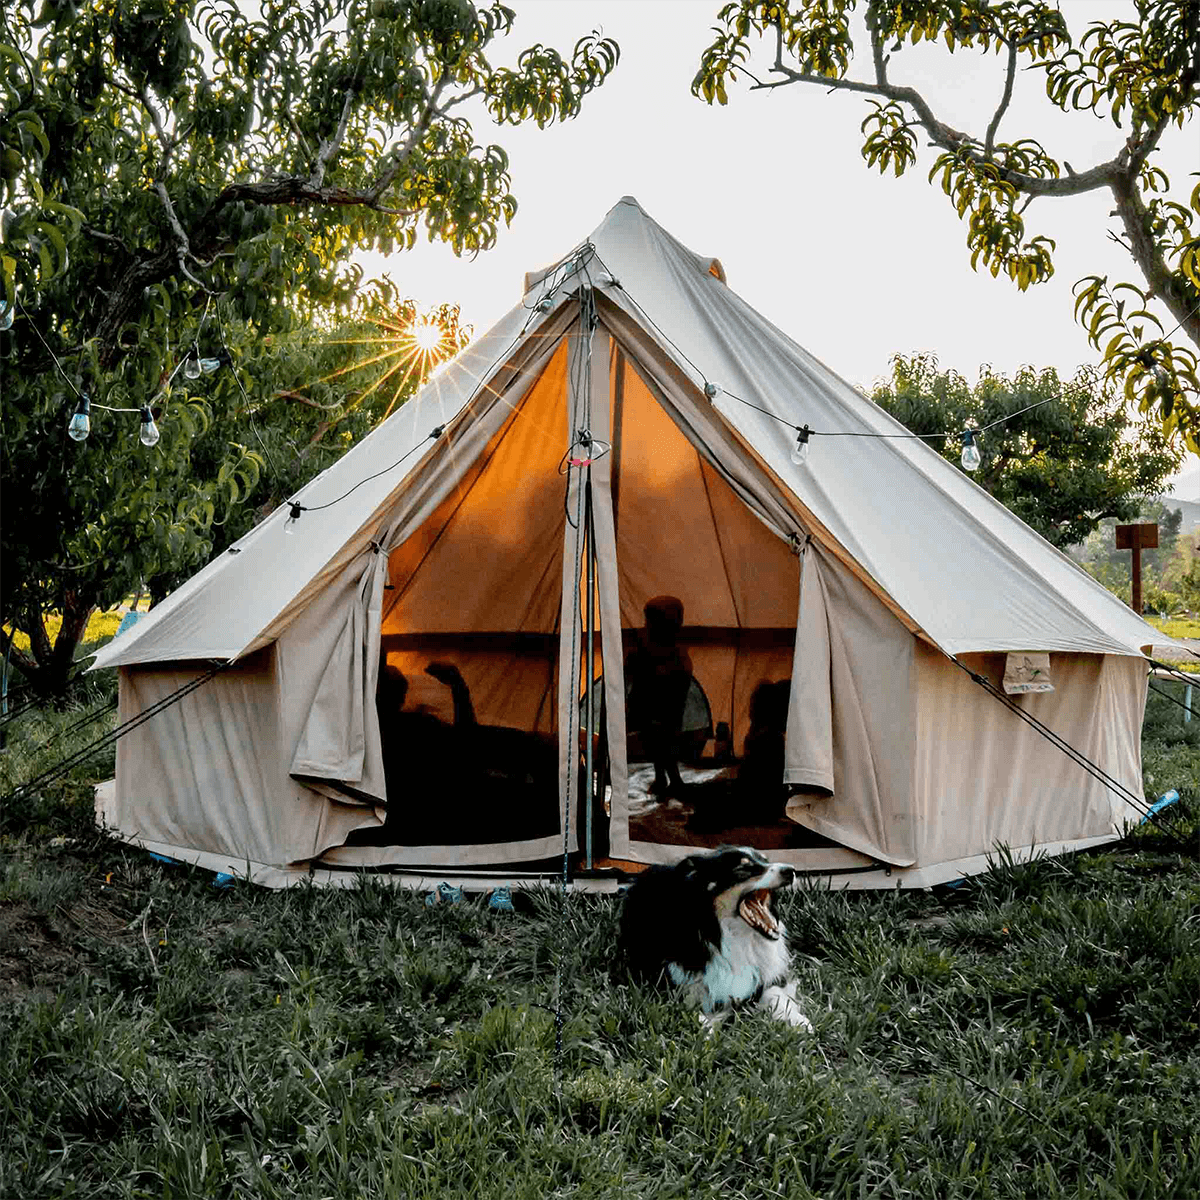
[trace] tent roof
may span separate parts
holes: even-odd
[[[722,387],[712,404],[827,532],[934,643],[950,654],[982,650],[1048,650],[1138,654],[1143,646],[1169,642],[922,440],[907,437],[903,426],[816,360],[727,287],[719,261],[689,251],[644,212],[631,196],[616,203],[589,239],[597,252],[590,270],[607,302],[618,307],[701,392],[706,381]],[[286,503],[98,654],[96,667],[189,659],[232,660],[273,640],[312,595],[376,537],[400,486],[433,445],[429,434],[437,426],[470,417],[462,410],[534,333],[553,336],[569,326],[568,280],[549,314],[536,313],[525,299],[432,379],[417,395],[296,496],[307,510],[293,535],[285,537]],[[799,424],[814,429],[807,465],[796,467],[789,459]],[[527,293],[535,296],[556,267],[526,276]],[[601,266],[621,285],[604,285]]]

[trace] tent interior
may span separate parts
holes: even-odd
[[[565,338],[541,374],[433,513],[390,554],[381,625],[377,702],[388,799],[382,822],[352,832],[345,847],[323,855],[324,862],[420,863],[423,848],[471,844],[473,860],[504,864],[548,857],[563,846],[558,745],[561,617],[575,599],[563,580],[568,508],[562,449],[569,388],[570,346]],[[693,675],[676,748],[685,788],[655,795],[653,766],[636,729],[625,732],[627,832],[633,842],[692,847],[741,840],[769,850],[834,844],[786,816],[783,743],[796,636],[800,572],[796,550],[761,521],[681,431],[615,341],[609,343],[608,473],[619,607],[621,668],[644,636],[646,602],[665,595],[679,599],[684,617],[678,640]],[[625,722],[604,719],[604,642],[597,599],[589,607],[585,543],[573,635],[581,661],[576,680],[587,680],[585,631],[593,626],[592,858],[604,861],[613,809],[610,739]],[[586,832],[586,687],[579,685],[579,776],[572,780],[572,832]],[[750,788],[747,776],[764,768],[776,783]]]

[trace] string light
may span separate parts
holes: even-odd
[[[68,433],[71,438],[78,442],[84,441],[90,433],[90,399],[85,392],[79,398],[75,412],[69,421]]]
[[[193,381],[199,379],[202,374],[214,374],[222,364],[222,357],[200,357],[193,348],[186,357],[183,372],[186,378]]]
[[[856,437],[891,440],[942,440],[957,436],[964,439],[963,453],[960,460],[966,470],[975,471],[983,459],[974,440],[979,434],[1053,401],[1057,397],[1048,397],[963,434],[948,432],[925,434],[905,433],[885,433],[861,431],[821,431],[795,426],[793,422],[768,409],[755,404],[706,379],[704,373],[662,329],[634,296],[622,289],[640,315],[659,336],[668,345],[704,380],[703,393],[711,401],[722,394],[800,432],[807,431],[808,437]],[[801,449],[800,437],[792,451],[792,461],[797,463],[805,461]],[[602,259],[597,253],[596,258],[608,270]]]
[[[364,484],[392,470],[400,465],[425,444],[423,440],[411,448],[394,463],[359,481],[341,495],[321,505],[305,506],[294,500],[288,500],[289,514],[284,524],[284,533],[293,534],[303,512],[319,511],[330,507],[338,503]],[[444,433],[446,426],[442,424],[435,427],[429,434],[425,440],[435,441]]]
[[[1171,381],[1170,375],[1166,368],[1160,363],[1153,364],[1151,372],[1156,385],[1161,393],[1165,393],[1169,390]]]
[[[0,331],[5,331],[11,328],[14,320],[14,307],[6,301],[0,301]]]
[[[963,468],[970,472],[974,472],[980,467],[982,459],[981,453],[975,439],[976,431],[969,429],[961,433],[962,445],[962,451],[960,461]]]
[[[140,411],[141,419],[139,438],[142,444],[148,447],[154,447],[160,440],[160,432],[154,420],[150,406],[142,406]]]
[[[807,462],[809,451],[809,438],[812,431],[805,425],[796,429],[797,436],[795,444],[790,454],[791,461],[794,465],[801,466]]]

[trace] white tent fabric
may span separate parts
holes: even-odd
[[[918,438],[822,438],[820,434],[905,434],[904,427],[805,352],[710,273],[696,270],[699,260],[626,196],[591,236],[598,263],[621,283],[603,292],[678,371],[701,388],[709,380],[724,389],[712,405],[780,479],[790,480],[805,511],[948,655],[973,650],[1061,650],[1137,654],[1156,639],[1154,631],[1095,581]],[[415,464],[393,475],[387,467],[422,444],[434,427],[458,415],[502,350],[516,341],[530,315],[523,302],[349,454],[313,481],[294,499],[315,508],[359,484],[353,503],[303,515],[303,550],[277,536],[289,513],[285,505],[198,575],[103,652],[98,666],[184,659],[233,659],[257,647],[306,591],[323,587],[331,565],[346,556],[348,534],[359,534],[385,508]],[[817,432],[803,476],[789,462],[795,433],[786,425],[808,424]],[[550,339],[564,315],[561,296],[555,312],[531,324],[529,335]],[[782,419],[783,424],[732,398],[749,400]]]
[[[648,595],[677,590],[696,629],[693,657],[727,718],[744,727],[753,681],[791,673],[784,780],[805,790],[787,805],[792,824],[830,842],[780,855],[815,870],[898,870],[926,883],[978,860],[1000,840],[1018,849],[1112,838],[1137,808],[1093,780],[969,680],[955,659],[998,681],[1006,651],[1050,651],[1055,694],[1019,698],[1039,719],[1056,720],[1131,794],[1140,793],[1139,728],[1145,689],[1144,647],[1164,639],[958,470],[772,326],[726,286],[720,264],[684,248],[627,196],[570,256],[528,279],[524,300],[361,443],[294,497],[304,510],[290,537],[286,504],[101,652],[95,666],[121,668],[122,715],[132,715],[217,661],[228,669],[119,744],[117,789],[106,810],[126,837],[278,867],[304,860],[456,866],[535,860],[578,845],[574,816],[568,830],[396,847],[343,846],[350,831],[426,805],[424,798],[390,795],[375,694],[383,658],[416,689],[432,644],[452,664],[469,665],[484,728],[557,744],[560,813],[576,782],[581,613],[574,611],[583,535],[567,517],[580,503],[581,472],[569,471],[565,496],[556,465],[583,425],[581,397],[591,396],[591,435],[614,450],[591,463],[599,632],[611,762],[612,854],[642,861],[671,861],[689,848],[639,834],[628,795],[622,656]],[[991,766],[986,798],[942,730]],[[599,324],[580,331],[580,283],[591,284]],[[807,466],[790,463],[797,425],[814,429]]]

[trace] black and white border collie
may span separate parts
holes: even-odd
[[[671,867],[654,866],[636,879],[625,895],[620,924],[620,944],[634,976],[654,982],[665,974],[701,1012],[701,1020],[711,1027],[734,1009],[755,1006],[807,1032],[813,1028],[800,1008],[792,979],[786,927],[775,911],[775,890],[793,883],[796,871],[787,864],[773,863],[751,848],[721,847],[715,851],[693,854]]]

